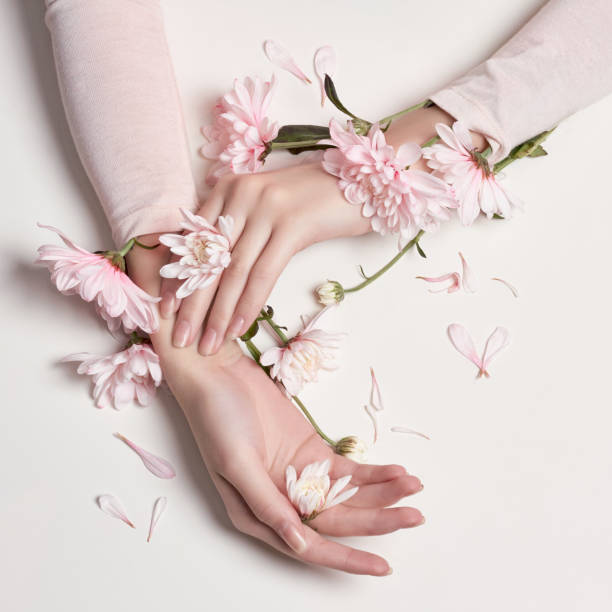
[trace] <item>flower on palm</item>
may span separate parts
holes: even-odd
[[[327,459],[321,462],[315,462],[305,466],[299,477],[294,467],[290,464],[286,470],[286,486],[289,499],[299,513],[303,520],[312,520],[320,513],[351,498],[358,490],[357,486],[343,491],[351,479],[351,475],[347,475],[340,478],[331,486],[329,474],[330,460]]]

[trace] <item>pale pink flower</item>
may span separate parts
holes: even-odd
[[[142,406],[146,406],[155,394],[156,388],[161,384],[162,374],[158,357],[149,344],[132,344],[129,348],[108,356],[93,355],[89,353],[80,353],[67,356],[61,361],[77,361],[81,362],[77,370],[78,374],[85,374],[91,376],[94,384],[93,394],[96,407],[101,408],[113,407],[118,410],[125,407],[135,400]]]
[[[268,39],[263,43],[264,52],[269,60],[274,64],[283,69],[289,72],[305,83],[310,85],[311,81],[297,65],[288,50],[280,44],[273,40]]]
[[[417,276],[416,278],[427,282],[436,284],[449,281],[447,285],[442,286],[438,289],[427,289],[431,293],[439,293],[446,292],[450,294],[459,290],[461,281],[460,274],[456,272],[449,273],[436,277]]]
[[[412,239],[420,230],[431,231],[438,228],[440,221],[449,219],[447,209],[456,206],[453,196],[446,183],[426,172],[407,168],[421,158],[421,148],[415,143],[403,144],[397,151],[386,143],[385,137],[378,124],[373,125],[367,136],[358,135],[350,122],[348,131],[344,129],[333,119],[330,123],[330,139],[322,142],[336,146],[325,151],[323,165],[326,171],[339,178],[339,186],[350,203],[362,206],[362,215],[371,219],[371,229],[384,235],[388,232],[399,233],[402,243]]]
[[[320,311],[303,329],[283,347],[273,347],[267,350],[261,355],[260,363],[265,366],[271,366],[270,375],[273,379],[281,382],[289,396],[295,396],[301,391],[305,383],[316,381],[320,370],[331,370],[336,368],[334,352],[336,351],[341,335],[329,333],[317,327],[320,317],[333,306],[328,306]]]
[[[207,184],[214,185],[220,176],[227,173],[240,174],[257,172],[262,166],[261,155],[265,152],[267,143],[275,139],[278,133],[278,123],[270,121],[266,115],[272,96],[275,85],[275,80],[273,75],[270,81],[262,81],[258,76],[254,79],[248,77],[242,82],[236,79],[232,90],[219,99],[214,109],[214,120],[212,125],[203,127],[201,131],[208,143],[201,148],[202,156],[216,161],[207,174]]]
[[[471,225],[478,216],[481,211],[490,219],[495,213],[505,218],[510,217],[514,208],[522,206],[519,200],[502,188],[491,169],[486,158],[475,150],[468,129],[458,120],[451,128],[441,123],[436,125],[437,132],[442,141],[424,149],[423,155],[431,169],[453,188],[457,200],[461,222],[465,225]]]
[[[159,239],[161,243],[169,247],[172,253],[181,256],[180,260],[164,265],[160,270],[160,275],[165,278],[186,279],[176,291],[176,297],[180,299],[187,297],[195,291],[211,284],[223,271],[229,264],[231,260],[230,247],[231,234],[234,222],[231,216],[220,216],[217,221],[218,229],[213,226],[201,216],[196,215],[185,209],[180,209],[185,219],[181,222],[181,226],[187,233],[181,234],[162,234]]]
[[[42,228],[49,229],[57,233],[66,245],[44,245],[39,248],[36,262],[46,265],[51,273],[51,279],[61,293],[67,295],[78,294],[83,300],[90,302],[95,300],[98,312],[107,322],[111,331],[117,331],[120,322],[128,333],[138,328],[147,333],[156,332],[159,324],[156,304],[160,299],[148,294],[141,289],[118,267],[102,254],[91,253],[77,245],[59,230],[50,226],[38,224]]]
[[[504,327],[497,327],[491,334],[487,340],[481,357],[477,352],[473,340],[466,328],[459,324],[450,324],[447,330],[448,335],[451,342],[458,352],[468,359],[478,367],[478,378],[482,376],[489,377],[488,368],[493,357],[509,344],[509,333]]]
[[[305,466],[298,479],[294,466],[289,465],[286,470],[286,486],[289,499],[304,520],[311,520],[321,512],[341,503],[347,500],[357,493],[359,487],[353,487],[343,491],[351,479],[351,475],[347,475],[338,479],[330,489],[330,478],[328,474],[331,460],[327,459],[321,462],[315,462]]]

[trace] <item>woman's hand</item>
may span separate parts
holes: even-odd
[[[212,479],[222,498],[231,521],[238,530],[265,542],[283,553],[302,561],[358,574],[385,575],[391,572],[388,563],[379,556],[329,540],[327,536],[356,536],[385,534],[400,529],[420,525],[424,519],[418,510],[408,507],[386,508],[406,496],[419,491],[423,487],[416,477],[407,475],[403,467],[396,465],[376,466],[358,464],[336,454],[325,444],[295,407],[279,390],[254,361],[244,356],[233,341],[226,342],[214,357],[204,357],[198,354],[195,345],[180,350],[171,345],[167,328],[157,335],[155,344],[168,385],[184,411]],[[294,465],[299,472],[305,465],[327,458],[331,460],[330,478],[334,479],[352,473],[351,485],[359,485],[358,493],[346,502],[323,512],[308,524],[303,524],[285,493],[285,471],[288,464]]]
[[[197,213],[214,225],[219,215],[231,215],[235,222],[231,263],[221,276],[220,281],[194,293],[179,304],[174,295],[181,281],[165,279],[162,283],[160,310],[163,318],[170,316],[178,309],[173,338],[176,347],[189,346],[197,337],[210,306],[205,332],[199,344],[200,353],[204,355],[215,353],[226,337],[234,338],[243,334],[257,316],[280,274],[293,254],[313,243],[336,237],[362,234],[369,231],[369,221],[361,216],[360,208],[347,203],[337,186],[337,180],[325,172],[319,163],[308,163],[280,170],[250,175],[227,175],[220,180]]]
[[[306,562],[362,574],[385,575],[391,571],[386,561],[378,556],[330,541],[325,536],[376,535],[422,524],[423,518],[418,510],[409,507],[386,508],[406,496],[421,490],[421,482],[397,465],[375,466],[358,464],[336,454],[324,443],[294,406],[255,363],[243,355],[234,341],[226,341],[214,356],[204,357],[197,352],[195,344],[185,349],[176,349],[171,342],[173,319],[161,321],[160,330],[152,336],[153,345],[160,358],[165,379],[185,413],[211,476],[224,502],[230,519],[239,530],[261,540],[288,555]],[[331,460],[330,476],[334,479],[349,473],[353,475],[352,483],[360,487],[358,493],[345,503],[323,512],[308,525],[304,525],[285,494],[285,469],[290,463],[300,470],[307,464],[327,458]],[[154,295],[159,291],[159,268],[167,261],[168,253],[160,248],[151,251],[135,248],[128,256],[129,275],[145,290]],[[155,244],[157,237],[152,235],[140,239],[146,244]]]

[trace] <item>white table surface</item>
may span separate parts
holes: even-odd
[[[382,537],[349,541],[388,557],[395,574],[385,578],[351,576],[297,564],[232,531],[178,406],[164,391],[151,407],[97,411],[88,396],[88,381],[57,361],[70,352],[112,350],[114,343],[87,305],[54,291],[45,269],[32,266],[36,246],[55,237],[35,227],[36,221],[54,224],[91,249],[111,245],[106,223],[74,150],[58,93],[41,0],[3,0],[0,25],[3,219],[1,227],[2,407],[0,414],[1,507],[0,540],[1,609],[12,612],[258,610],[396,609],[429,612],[605,611],[611,609],[612,473],[610,228],[612,224],[609,140],[612,99],[608,98],[567,120],[549,140],[550,157],[518,163],[507,170],[507,184],[527,202],[526,213],[509,222],[480,222],[467,230],[454,222],[421,242],[429,255],[426,262],[413,253],[375,285],[344,303],[333,324],[347,333],[341,368],[304,392],[305,401],[330,433],[370,435],[370,424],[362,408],[369,391],[369,365],[377,370],[387,407],[373,461],[402,462],[426,484],[412,502],[428,517],[425,526]],[[273,72],[260,47],[265,37],[284,41],[309,73],[314,49],[332,43],[339,55],[338,89],[349,105],[370,118],[385,115],[420,99],[487,56],[529,17],[542,2],[494,0],[335,2],[315,0],[302,4],[272,0],[227,3],[186,0],[164,3],[169,42],[182,95],[195,173],[202,184],[206,163],[196,154],[211,103],[238,76]],[[394,253],[394,240],[371,236],[316,245],[294,258],[270,298],[280,320],[296,327],[298,314],[316,310],[310,289],[327,276],[353,284],[358,263],[371,272]],[[512,345],[493,362],[491,380],[474,380],[474,368],[452,348],[444,332],[451,321],[466,324],[480,345],[497,324],[511,331]],[[281,122],[326,122],[331,111],[318,108],[318,90],[277,71],[280,83],[272,112]],[[457,267],[457,251],[462,249],[482,279],[478,294],[429,295],[414,275],[443,273]],[[117,430],[174,462],[179,476],[171,482],[155,479],[111,433]],[[105,491],[121,497],[138,528],[134,531],[100,513],[93,499]],[[168,507],[151,544],[144,542],[152,504],[159,495],[168,496]],[[390,432],[391,425],[406,425],[430,434],[431,442]],[[487,278],[500,275],[519,287],[520,299]]]

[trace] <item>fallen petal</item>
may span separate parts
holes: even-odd
[[[98,496],[97,501],[98,505],[102,511],[111,516],[119,519],[131,527],[135,528],[134,524],[127,518],[125,511],[120,501],[115,497],[108,494]]]
[[[504,327],[497,327],[488,338],[484,350],[482,358],[482,365],[480,375],[489,376],[488,371],[488,367],[493,357],[509,344],[509,333]]]
[[[377,411],[382,411],[384,408],[384,406],[380,390],[374,371],[370,366],[371,381],[370,406]]]
[[[320,83],[321,93],[321,106],[323,106],[326,98],[325,87],[325,76],[326,74],[333,78],[336,68],[336,57],[335,50],[330,46],[323,46],[316,51],[314,57],[314,69]]]
[[[460,284],[460,275],[457,272],[449,273],[436,277],[431,277],[417,276],[416,279],[423,280],[429,283],[438,283],[446,281],[451,279],[451,283],[447,286],[445,286],[438,290],[428,289],[429,292],[434,293],[440,293],[445,291],[449,294],[459,290]]]
[[[143,449],[119,433],[115,433],[114,435],[125,443],[138,454],[147,469],[157,477],[165,479],[170,479],[175,477],[176,473],[172,465],[167,461]]]
[[[167,497],[159,497],[154,503],[148,535],[147,542],[150,542],[154,529],[160,517],[164,511],[166,507],[167,503]]]
[[[511,291],[515,298],[518,298],[519,296],[518,290],[513,285],[506,281],[502,279],[497,277],[493,277],[491,280],[497,281],[503,284]]]
[[[365,405],[364,409],[372,421],[373,427],[373,440],[372,444],[374,445],[377,441],[378,437],[378,418],[376,413],[371,406]]]
[[[478,280],[476,276],[471,268],[468,264],[465,258],[461,252],[458,252],[459,256],[461,260],[463,273],[462,278],[462,286],[464,290],[468,293],[474,293],[478,290],[479,284]]]
[[[272,40],[266,40],[263,45],[265,54],[272,63],[289,72],[304,82],[310,85],[311,81],[297,65],[286,48]]]
[[[458,352],[464,356],[477,366],[482,371],[482,362],[476,351],[473,341],[468,331],[461,324],[451,324],[447,329],[448,336],[451,342]]]
[[[391,427],[391,432],[404,433],[414,435],[421,437],[425,439],[430,440],[430,438],[426,435],[415,430],[406,427],[400,426],[395,426]]]

